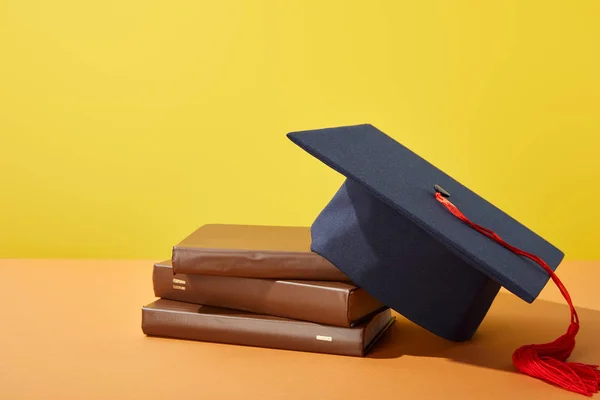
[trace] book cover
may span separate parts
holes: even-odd
[[[327,260],[310,250],[311,237],[309,227],[293,227],[250,225],[210,224],[199,228],[172,248],[172,265],[176,273],[234,276],[242,277],[276,279],[291,279],[341,281],[350,281],[348,277]]]
[[[363,357],[369,352],[381,336],[394,322],[394,318],[389,307],[354,327],[336,327],[320,324],[215,307],[194,304],[165,299],[160,299],[142,307],[142,330],[148,336],[270,348]]]
[[[170,260],[154,264],[153,273],[153,286],[156,297],[199,304],[236,309],[261,314],[265,314],[332,325],[350,327],[369,315],[384,308],[383,304],[368,294],[365,290],[347,282],[290,280],[282,280],[189,274],[174,274]]]

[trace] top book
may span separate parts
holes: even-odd
[[[293,279],[335,281],[351,281],[348,277],[327,260],[310,250],[311,238],[309,227],[296,227],[255,225],[209,224],[200,227],[172,248],[172,264],[174,273],[229,276],[271,279]]]

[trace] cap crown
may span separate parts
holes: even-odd
[[[452,202],[474,222],[494,231],[507,242],[543,258],[554,271],[565,256],[561,251],[531,230],[436,167],[370,124],[365,124],[287,133],[288,137],[307,152],[366,189],[371,196],[378,199],[420,229],[425,235],[443,246],[470,266],[492,279],[525,301],[532,302],[550,278],[535,262],[514,253],[470,228],[445,210],[434,197],[434,185],[439,185],[451,195]],[[345,265],[333,263],[353,280]],[[373,240],[378,240],[377,232],[369,232]],[[390,221],[390,230],[394,229],[395,221]],[[431,246],[423,240],[422,246]],[[320,223],[318,229],[323,229]]]

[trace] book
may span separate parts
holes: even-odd
[[[147,336],[260,347],[362,357],[369,352],[384,332],[391,326],[395,319],[388,307],[359,325],[352,327],[335,327],[321,324],[235,310],[163,299],[159,299],[142,307],[142,330]]]
[[[383,304],[368,294],[365,290],[347,282],[291,280],[282,280],[189,274],[174,274],[170,260],[168,260],[154,264],[153,273],[153,286],[156,297],[199,304],[242,310],[260,314],[265,314],[338,326],[350,327],[369,315],[384,308]]]
[[[209,224],[200,227],[172,248],[172,266],[176,273],[235,276],[254,278],[319,280],[330,281],[351,281],[348,277],[327,260],[310,250],[311,239],[309,227],[294,227],[251,225]]]

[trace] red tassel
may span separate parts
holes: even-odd
[[[438,191],[435,195],[437,200],[445,206],[451,213],[474,229],[512,251],[536,262],[546,271],[557,286],[570,307],[571,317],[571,322],[567,332],[551,343],[526,345],[516,350],[513,355],[513,364],[521,372],[570,391],[582,394],[587,396],[591,396],[600,390],[600,373],[598,365],[589,365],[567,361],[575,346],[575,337],[580,327],[577,313],[567,290],[554,272],[541,258],[512,246],[499,237],[496,233],[472,222],[453,204]]]

